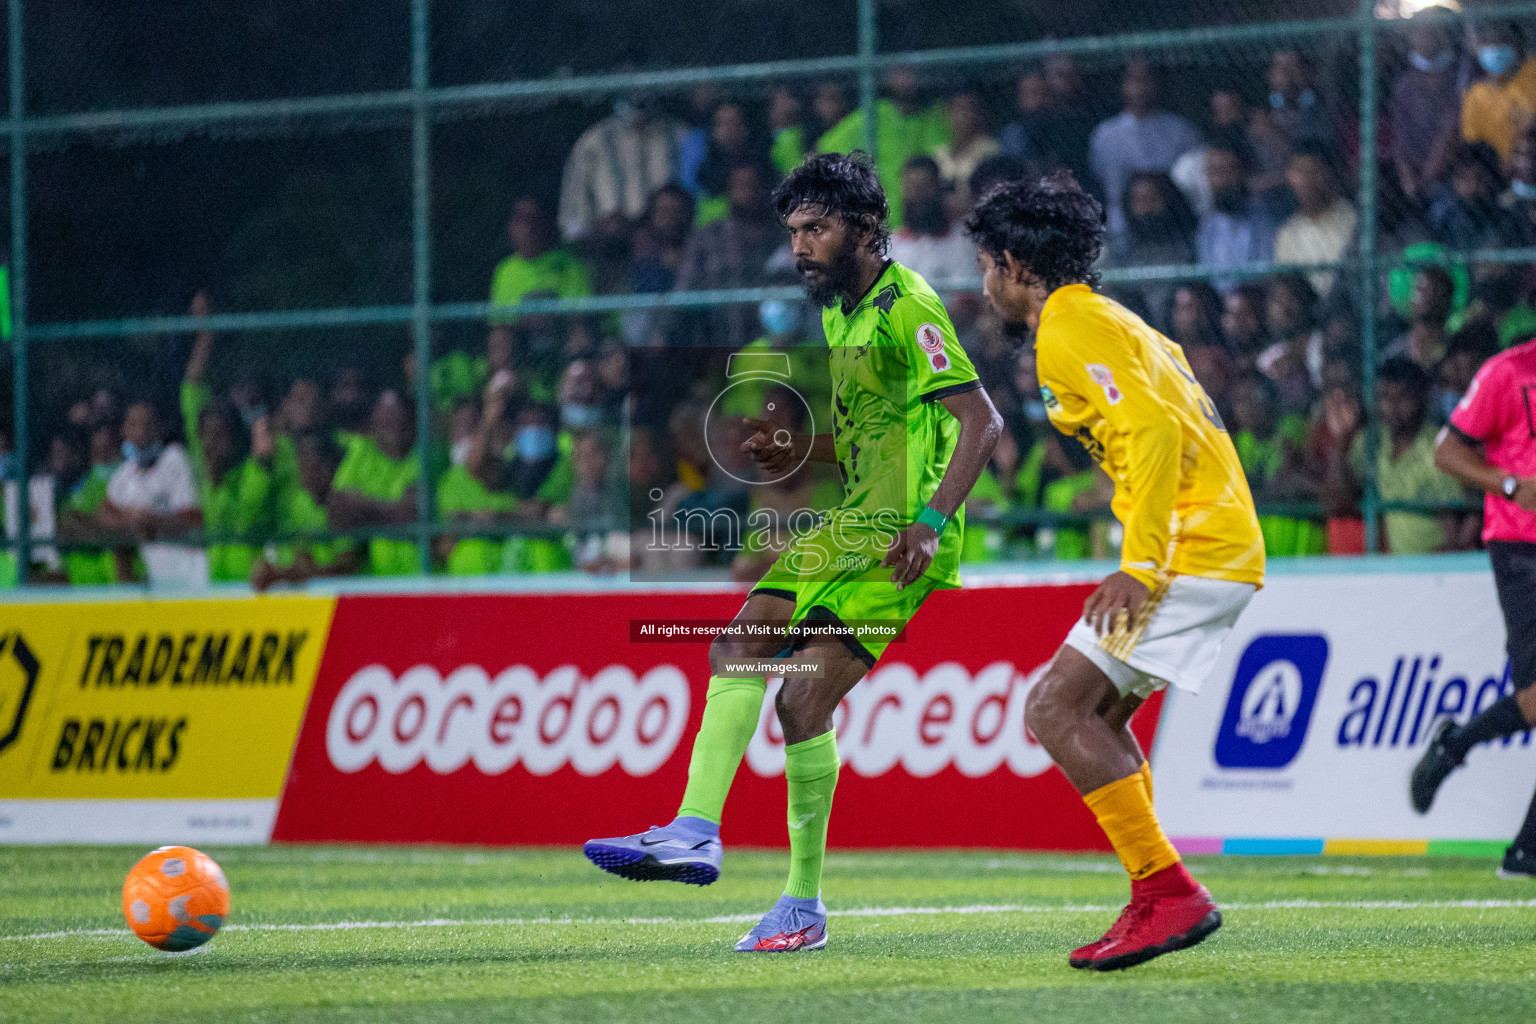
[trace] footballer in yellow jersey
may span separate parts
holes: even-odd
[[[1265,549],[1243,469],[1214,405],[1198,384],[1180,348],[1116,302],[1093,291],[1103,235],[1103,210],[1065,171],[1045,180],[1007,182],[981,198],[968,221],[990,304],[1015,333],[1033,336],[1043,400],[1053,425],[1082,442],[1115,483],[1114,512],[1125,528],[1121,568],[1100,584],[1026,704],[1027,723],[1096,815],[1131,878],[1132,901],[1104,937],[1069,954],[1073,968],[1118,970],[1197,943],[1221,926],[1221,914],[1209,892],[1190,876],[1159,826],[1151,801],[1151,772],[1127,722],[1146,695],[1169,684],[1195,691],[1214,667],[1222,645],[1263,579]]]

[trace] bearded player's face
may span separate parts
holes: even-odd
[[[850,292],[857,282],[859,270],[858,253],[859,239],[841,217],[813,207],[803,207],[791,213],[784,221],[790,236],[791,250],[809,298],[821,306],[828,307]]]

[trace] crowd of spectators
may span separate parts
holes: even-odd
[[[1466,250],[1536,246],[1536,63],[1514,23],[1463,24],[1438,10],[1414,20],[1380,123],[1377,252],[1384,254],[1377,309],[1358,302],[1359,118],[1339,97],[1340,73],[1293,47],[1272,52],[1260,81],[1217,81],[1194,119],[1166,108],[1157,64],[1138,55],[1122,65],[1117,109],[1103,109],[1075,58],[1061,53],[1020,74],[1006,112],[969,87],[935,97],[912,68],[891,68],[874,111],[879,175],[891,198],[891,254],[943,290],[958,331],[1010,426],[970,501],[966,559],[1105,556],[1117,540],[1106,511],[1113,488],[1079,445],[1048,428],[1029,347],[1020,348],[978,299],[972,249],[958,226],[973,198],[995,181],[1066,168],[1105,202],[1109,291],[1179,343],[1232,433],[1275,555],[1363,552],[1362,491],[1371,478],[1386,508],[1381,535],[1390,552],[1448,551],[1478,544],[1478,512],[1432,462],[1433,437],[1486,357],[1536,333],[1529,265],[1464,258]],[[364,357],[321,380],[302,375],[269,400],[243,376],[217,387],[209,372],[215,336],[198,332],[181,388],[181,416],[105,389],[75,404],[41,451],[46,460],[29,484],[38,544],[30,576],[57,582],[301,581],[319,575],[419,573],[418,512],[436,509],[428,555],[433,571],[455,574],[728,566],[741,579],[760,571],[782,539],[730,544],[716,555],[656,550],[656,526],[726,509],[825,507],[838,499],[835,480],[809,473],[781,485],[751,489],[738,475],[739,417],[795,404],[771,387],[738,392],[713,415],[712,399],[728,385],[722,352],[787,352],[804,380],[821,336],[816,310],[795,301],[664,307],[588,316],[527,315],[515,307],[526,300],[793,284],[793,263],[769,199],[775,183],[809,153],[860,148],[867,125],[838,81],[746,99],[699,85],[679,118],[645,95],[622,96],[569,152],[557,201],[522,195],[511,202],[506,255],[490,280],[491,317],[480,343],[437,352],[427,372],[432,435],[418,444],[413,360],[386,374]],[[1379,342],[1374,417],[1361,407],[1362,329],[1368,316]],[[1187,269],[1146,282],[1113,271],[1168,266]],[[1299,268],[1256,277],[1253,264],[1300,264]]]

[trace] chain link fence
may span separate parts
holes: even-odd
[[[1259,503],[1272,555],[1459,549],[1477,544],[1474,504],[1424,462],[1434,431],[1487,355],[1536,334],[1530,268],[1536,261],[1536,63],[1527,65],[1523,29],[1536,4],[1420,8],[1420,3],[1154,6],[890,3],[631,5],[560,4],[516,18],[471,0],[338,9],[304,32],[298,11],[234,27],[187,15],[180,26],[74,80],[66,28],[55,12],[9,0],[9,327],[13,407],[7,514],[13,575],[19,582],[295,579],[308,575],[594,571],[751,578],[777,548],[734,541],[652,559],[643,539],[656,518],[836,502],[835,480],[807,477],[794,495],[737,485],[714,451],[740,439],[705,416],[742,348],[801,355],[822,340],[765,201],[776,180],[812,151],[866,149],[893,202],[894,256],[935,283],[1010,430],[968,506],[967,560],[1112,557],[1118,544],[1107,477],[1045,423],[1031,362],[985,308],[959,219],[989,182],[1067,168],[1106,204],[1105,289],[1182,345],[1229,426]],[[199,514],[103,515],[119,465],[180,442]],[[204,88],[151,67],[159,59],[199,67]],[[298,73],[278,76],[251,54],[263,50]]]

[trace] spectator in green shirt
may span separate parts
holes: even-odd
[[[368,433],[342,435],[344,455],[335,476],[326,506],[331,528],[342,531],[406,526],[416,521],[416,488],[419,482],[419,462],[413,450],[415,417],[408,402],[395,390],[386,390],[378,396],[369,418]],[[414,541],[374,536],[367,543],[366,569],[374,576],[412,575],[419,570],[419,558]]]
[[[251,583],[254,590],[263,591],[278,582],[301,584],[312,577],[353,575],[358,569],[357,544],[348,538],[329,539],[330,525],[327,507],[334,479],[343,457],[343,450],[329,431],[310,429],[293,434],[291,441],[295,457],[296,487],[278,494],[276,531],[283,539],[270,546],[268,556],[257,560],[252,572]]]
[[[768,113],[773,139],[771,150],[772,162],[782,177],[804,162],[812,141],[807,135],[803,120],[803,106],[799,95],[792,89],[785,87],[777,87],[770,96]]]
[[[1385,362],[1378,372],[1376,406],[1382,433],[1377,442],[1376,481],[1382,503],[1453,502],[1463,499],[1461,485],[1435,467],[1433,454],[1436,429],[1426,420],[1429,374],[1407,357],[1396,357]],[[1394,554],[1423,554],[1463,546],[1456,532],[1455,514],[1450,512],[1392,510],[1384,514],[1386,549]],[[1361,484],[1368,470],[1367,439],[1361,427],[1358,403],[1349,408],[1346,422],[1329,425],[1339,437],[1330,454],[1329,487],[1336,504],[1359,499]],[[1333,411],[1334,418],[1346,418],[1343,412]]]
[[[536,370],[552,355],[562,355],[568,343],[580,348],[590,346],[590,330],[583,318],[559,318],[543,314],[533,315],[520,314],[507,309],[525,300],[580,298],[594,294],[590,275],[583,263],[566,250],[555,247],[555,227],[548,213],[536,199],[526,197],[516,202],[507,226],[512,252],[494,270],[489,297],[492,311],[485,358],[453,351],[431,363],[430,382],[435,408],[446,412],[462,401],[476,399],[497,370],[511,369],[515,353],[525,372],[525,384],[537,392],[541,382],[552,375]],[[541,400],[548,400],[549,394],[535,394]]]
[[[592,294],[591,278],[582,263],[565,250],[554,247],[554,225],[549,215],[535,198],[525,197],[516,201],[508,223],[508,236],[513,252],[498,264],[493,274],[489,302],[497,308],[515,305],[531,293],[547,294],[559,298],[585,297]],[[497,311],[492,314],[492,324],[507,324],[516,320],[516,314]]]
[[[518,505],[516,494],[487,486],[471,467],[483,470],[490,456],[510,444],[510,432],[503,414],[510,388],[488,387],[483,411],[472,404],[461,406],[454,414],[451,467],[437,483],[438,514],[442,523],[459,523],[479,530],[512,525]],[[457,537],[450,534],[437,536],[435,543],[444,571],[450,575],[465,576],[497,573],[503,570],[504,540],[490,536]],[[495,384],[508,384],[510,375],[499,376]]]
[[[885,191],[890,209],[889,223],[893,230],[903,226],[901,198],[901,171],[909,157],[929,153],[951,141],[949,125],[942,105],[923,106],[920,102],[918,77],[911,67],[894,67],[888,72],[885,83],[888,98],[876,101],[877,171]],[[848,152],[866,145],[863,110],[855,110],[825,133],[817,142],[817,152]]]
[[[271,531],[275,515],[275,490],[273,480],[273,440],[264,417],[256,430],[248,430],[238,409],[226,400],[216,400],[204,379],[213,351],[213,332],[198,330],[184,377],[181,395],[183,424],[203,518],[203,531],[217,538],[239,538],[207,546],[210,582],[248,581],[259,552],[259,544]],[[200,292],[193,300],[191,315],[207,315],[207,296]]]
[[[1309,430],[1308,420],[1298,414],[1280,415],[1278,395],[1272,382],[1254,371],[1239,378],[1229,389],[1229,402],[1233,417],[1231,437],[1257,505],[1310,501],[1317,497],[1317,487],[1305,469],[1305,451]],[[1261,514],[1259,520],[1268,555],[1283,556],[1323,554],[1327,545],[1323,524],[1295,517]]]
[[[62,541],[85,541],[97,539],[103,533],[95,517],[107,497],[107,483],[121,462],[121,440],[115,422],[106,422],[97,426],[89,436],[89,468],[69,490],[60,503],[58,514],[58,535]],[[104,585],[118,582],[116,556],[111,549],[99,547],[80,547],[67,550],[64,555],[65,572],[70,585]]]
[[[293,381],[277,408],[276,416],[270,424],[273,431],[273,454],[272,465],[273,483],[279,506],[286,500],[286,496],[300,486],[296,448],[296,438],[309,431],[319,429],[324,413],[324,395],[315,379],[302,377]]]

